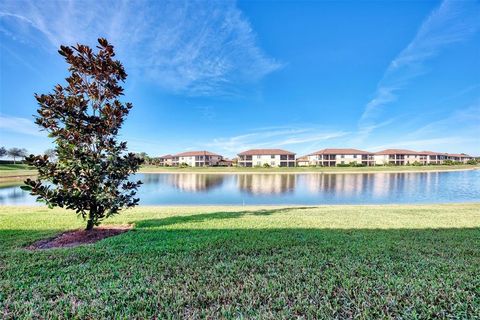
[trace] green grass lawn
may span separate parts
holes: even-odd
[[[0,179],[4,179],[17,177],[22,176],[35,175],[36,171],[27,165],[23,164],[0,164]]]
[[[289,172],[293,173],[300,172],[333,172],[337,173],[346,172],[393,172],[416,171],[432,171],[449,170],[472,169],[480,169],[480,165],[464,165],[439,165],[417,166],[385,166],[363,167],[290,167],[292,168],[284,167],[261,168],[231,167],[189,167],[185,168],[173,167],[163,167],[147,165],[141,167],[140,172],[167,172],[171,173],[180,172],[229,173],[256,172],[272,172],[274,173]]]
[[[451,204],[443,205],[276,207],[139,207],[107,221],[105,223],[135,223],[135,230],[94,244],[67,249],[54,249],[32,252],[21,248],[36,240],[54,235],[62,231],[83,226],[83,222],[72,213],[40,207],[0,207],[0,318],[7,318],[166,318],[296,318],[417,318],[477,318],[480,312],[480,204]]]

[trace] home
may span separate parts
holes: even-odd
[[[356,149],[346,148],[341,148],[337,149],[333,148],[327,148],[313,153],[308,155],[308,159],[309,165],[327,166],[350,165],[357,164],[367,166],[371,166],[375,164],[374,159],[374,154],[370,152]]]
[[[436,152],[428,151],[422,151],[418,153],[421,154],[426,155],[427,159],[427,164],[443,164],[446,159],[447,161],[447,154],[445,153]]]
[[[159,160],[158,165],[161,166],[172,166],[173,164],[173,156],[169,154],[167,155],[165,155],[158,158]]]
[[[280,149],[251,149],[238,154],[238,166],[245,167],[263,166],[282,167],[295,167],[295,153],[288,151]]]
[[[187,165],[193,167],[217,166],[223,158],[222,156],[208,151],[190,151],[177,154],[172,156],[172,162],[173,166]]]
[[[457,162],[465,163],[470,160],[474,159],[475,158],[471,156],[464,153],[460,153],[462,154],[446,154],[447,161],[448,160],[449,160]]]
[[[229,167],[233,166],[233,160],[227,158],[223,158],[225,159],[220,160],[217,165],[223,167]]]
[[[296,159],[296,165],[299,166],[308,166],[310,165],[309,161],[308,156],[303,156]]]
[[[387,149],[374,153],[375,165],[404,165],[418,163],[423,164],[427,164],[427,155],[416,151],[404,149]]]

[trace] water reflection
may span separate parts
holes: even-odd
[[[267,194],[270,195],[289,193],[293,192],[295,188],[296,178],[297,176],[294,174],[238,174],[237,177],[237,183],[239,190],[255,195]]]
[[[417,173],[332,174],[198,174],[192,173],[170,174],[139,174],[131,179],[140,179],[144,182],[138,193],[142,204],[152,205],[173,204],[185,205],[206,204],[351,204],[374,203],[427,203],[450,202],[480,202],[480,171],[470,171]],[[35,199],[16,187],[0,188],[0,204],[35,204]]]
[[[224,183],[224,178],[222,175],[212,174],[205,174],[187,173],[182,174],[149,174],[143,175],[142,180],[144,184],[160,186],[165,185],[169,185],[173,187],[182,191],[191,192],[195,192],[208,191],[216,187],[220,187]]]

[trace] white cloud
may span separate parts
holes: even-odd
[[[360,131],[366,127],[374,125],[378,119],[384,106],[398,99],[398,92],[402,89],[414,78],[426,72],[424,64],[427,60],[439,54],[442,49],[447,46],[467,39],[477,32],[480,27],[480,6],[478,2],[458,1],[446,0],[424,20],[413,40],[400,53],[396,58],[392,60],[379,84],[376,92],[374,96],[367,104],[359,122]]]
[[[18,117],[13,117],[4,115],[0,115],[0,129],[9,132],[18,133],[27,135],[38,136],[45,136],[41,133],[40,129],[32,120],[24,118]]]
[[[291,129],[286,129],[279,127],[268,130],[258,129],[246,134],[228,137],[217,138],[206,144],[210,148],[229,153],[234,154],[243,150],[258,148],[276,148],[280,147],[290,148],[294,147],[298,149],[299,145],[302,149],[312,149],[317,143],[347,136],[349,132],[337,131],[327,132],[313,128]]]
[[[137,77],[146,78],[168,90],[194,95],[208,95],[228,92],[233,90],[234,85],[256,81],[281,67],[279,63],[266,56],[258,46],[256,36],[249,22],[233,1],[60,1],[14,1],[0,2],[0,32],[31,45],[48,45],[48,51],[62,44],[74,44],[78,42],[92,44],[99,37],[106,37],[117,47],[119,56]]]

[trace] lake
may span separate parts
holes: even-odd
[[[339,174],[261,174],[207,174],[199,173],[137,174],[134,178],[144,182],[138,193],[142,205],[231,205],[251,205],[255,204],[276,205],[296,204],[301,205],[336,204],[385,204],[418,203],[475,202],[480,202],[480,170],[475,170],[463,171],[410,173],[369,173],[355,174],[351,173]],[[27,205],[36,204],[35,199],[17,186],[0,187],[0,205]]]

